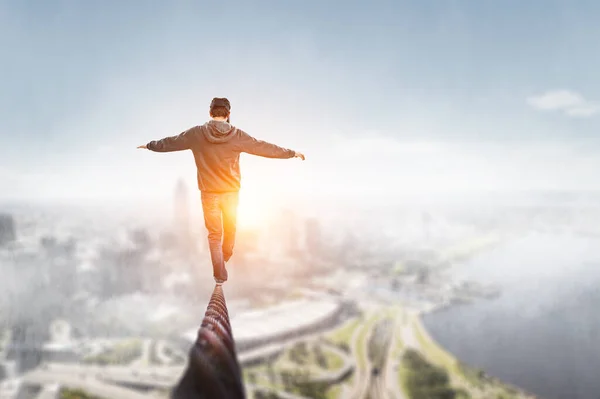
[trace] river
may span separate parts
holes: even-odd
[[[443,346],[467,364],[483,369],[489,374],[546,399],[598,399],[600,395],[600,240],[572,235],[556,235],[530,234],[477,256],[457,268],[455,273],[484,282],[492,282],[502,287],[502,296],[493,300],[481,300],[474,304],[457,306],[425,316],[424,322],[433,337]]]

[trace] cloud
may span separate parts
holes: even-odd
[[[600,104],[594,103],[588,103],[583,105],[570,108],[565,111],[567,115],[577,117],[589,117],[599,112],[600,112]]]
[[[432,154],[443,150],[442,146],[439,142],[425,141],[417,141],[413,140],[407,141],[398,140],[390,135],[385,135],[378,132],[366,132],[364,136],[350,139],[342,136],[337,136],[333,138],[334,142],[334,146],[339,154],[353,157],[357,155],[364,156],[368,154],[379,157],[388,155],[395,156],[399,156],[407,154]]]
[[[370,133],[361,136],[335,138],[327,148],[325,163],[318,166],[314,192],[343,193],[352,197],[359,191],[375,195],[400,195],[404,192],[430,192],[488,190],[569,189],[599,189],[596,173],[600,165],[592,145],[583,146],[568,139],[558,140],[534,140],[516,143],[511,141],[456,141],[451,139],[430,141],[398,139],[390,135]]]
[[[600,103],[592,102],[586,99],[579,93],[567,90],[552,90],[538,95],[529,97],[526,102],[534,108],[543,111],[560,111],[571,117],[590,117],[600,112]]]

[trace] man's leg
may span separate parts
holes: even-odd
[[[202,192],[201,196],[205,225],[208,232],[208,240],[213,268],[213,275],[215,280],[226,281],[227,279],[227,272],[224,263],[222,249],[222,221],[220,205],[220,199],[218,194]]]
[[[238,192],[232,192],[230,193],[223,194],[221,204],[221,208],[223,216],[223,221],[224,237],[222,247],[223,254],[225,262],[229,261],[233,253],[233,249],[235,244],[236,228],[237,222]]]

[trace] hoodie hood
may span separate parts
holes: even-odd
[[[211,120],[205,124],[204,134],[207,140],[212,143],[223,143],[228,141],[233,138],[237,131],[237,129],[228,122],[224,121]]]

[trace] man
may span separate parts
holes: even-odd
[[[242,152],[269,158],[287,159],[295,157],[304,160],[304,154],[256,139],[230,124],[230,114],[231,106],[228,98],[214,98],[211,103],[209,115],[212,119],[203,125],[193,127],[176,136],[165,138],[137,147],[157,152],[169,152],[192,149],[196,164],[198,185],[201,195],[205,225],[208,231],[208,238],[214,277],[217,284],[221,285],[228,277],[225,264],[232,257],[235,240],[239,185],[240,179],[239,157]]]

